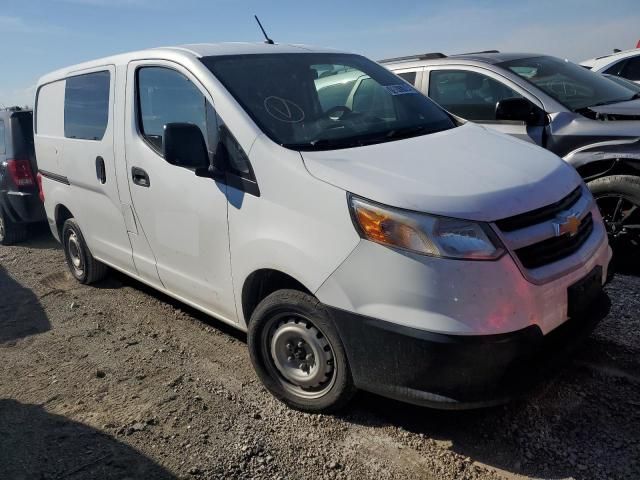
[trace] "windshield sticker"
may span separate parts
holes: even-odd
[[[264,107],[268,114],[279,121],[289,123],[297,123],[302,122],[305,118],[305,114],[301,107],[289,100],[275,96],[270,96],[264,99]]]
[[[392,95],[413,94],[419,93],[411,85],[404,83],[405,84],[387,85],[383,87]]]

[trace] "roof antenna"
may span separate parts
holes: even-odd
[[[258,24],[265,38],[265,43],[271,45],[275,44],[273,40],[269,38],[256,14],[254,17]]]

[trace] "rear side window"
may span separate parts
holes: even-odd
[[[415,86],[416,76],[417,76],[417,72],[413,71],[414,72],[407,72],[397,73],[398,76],[402,78],[410,84]]]
[[[640,56],[632,58],[630,58],[626,63],[620,74],[623,77],[633,81],[640,81]]]
[[[5,154],[6,152],[5,139],[5,125],[3,120],[0,120],[0,154]]]
[[[64,135],[68,138],[91,140],[102,140],[108,124],[109,106],[110,74],[107,70],[68,78],[67,77],[65,91],[64,116]]]
[[[627,59],[616,62],[601,73],[615,75],[615,76],[619,76],[621,75],[621,71],[625,66],[627,62],[627,60],[625,60]]]

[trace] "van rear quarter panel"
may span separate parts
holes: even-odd
[[[64,136],[64,105],[65,79],[41,85],[37,90],[34,117],[34,144],[39,171],[65,176],[64,168],[61,162],[64,144],[62,140]],[[45,200],[45,209],[54,235],[57,239],[60,235],[52,223],[55,219],[57,205],[62,204],[68,205],[71,199],[68,185],[43,177],[42,184]]]
[[[312,292],[316,291],[328,277],[347,257],[356,246],[360,239],[351,220],[345,191],[314,178],[306,169],[299,153],[280,147],[261,134],[250,151],[250,157],[262,196],[256,197],[229,187],[229,231],[235,296],[240,319],[248,323],[249,319],[244,317],[241,304],[242,290],[245,281],[250,274],[259,269],[274,269],[292,276]]]
[[[115,65],[105,64],[88,69],[69,72],[64,78],[54,79],[41,85],[38,90],[36,108],[36,154],[39,161],[39,169],[44,172],[43,186],[47,215],[50,220],[55,220],[57,207],[63,204],[78,222],[92,254],[101,261],[127,270],[131,269],[131,247],[126,233],[115,173],[114,139],[115,135]],[[65,137],[65,97],[68,78],[109,71],[109,81],[107,121],[101,138],[90,139],[80,135],[76,137]],[[106,176],[104,183],[96,176],[96,165],[99,159],[104,163]],[[55,181],[46,172],[65,178],[63,182]]]
[[[39,169],[60,175],[64,175],[63,168],[60,162],[63,147],[64,129],[64,114],[65,80],[60,80],[40,86],[37,94],[35,116],[35,132],[34,141]]]

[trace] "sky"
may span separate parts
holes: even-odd
[[[640,11],[637,0],[539,0],[532,1],[502,0],[459,0],[410,2],[405,0],[325,0],[319,1],[287,0],[0,0],[0,105],[32,105],[37,79],[47,72],[84,61],[143,48],[192,43],[233,41],[263,41],[253,17],[256,13],[275,42],[310,44],[360,53],[373,59],[429,52],[458,53],[490,49],[544,53],[579,61],[611,52],[613,48],[632,49],[640,39]]]

